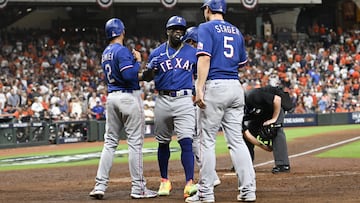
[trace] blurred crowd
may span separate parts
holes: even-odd
[[[250,36],[246,36],[246,40],[249,56],[249,62],[244,70],[240,75],[241,80],[246,87],[250,89],[256,87],[263,86],[272,81],[278,82],[280,86],[290,93],[295,109],[291,113],[322,113],[349,112],[360,111],[359,82],[360,60],[360,32],[355,30],[344,32],[339,27],[336,31],[326,28],[322,24],[316,32],[312,32],[307,39],[283,41],[275,40],[271,38],[261,41]]]
[[[107,94],[106,86],[100,63],[101,53],[107,44],[102,31],[95,30],[61,30],[52,32],[39,30],[9,30],[0,32],[0,109],[2,118],[12,116],[17,121],[43,120],[41,119],[58,120],[105,119],[105,105]],[[323,113],[360,111],[359,91],[360,51],[360,33],[355,30],[344,32],[340,29],[335,30],[326,29],[324,33],[312,33],[309,38],[298,40],[279,40],[272,36],[262,40],[250,35],[244,35],[249,58],[248,64],[239,74],[240,79],[246,89],[254,88],[266,85],[270,82],[275,82],[289,92],[296,107],[291,113]],[[130,49],[134,48],[142,52],[143,63],[147,62],[148,54],[156,47],[162,43],[164,39],[126,36],[125,44]],[[153,110],[157,95],[153,82],[141,82],[146,119],[150,121],[153,117]]]

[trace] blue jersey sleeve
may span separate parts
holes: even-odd
[[[114,44],[108,46],[104,51],[102,57],[102,66],[108,86],[108,92],[126,89],[136,90],[140,89],[138,78],[138,73],[140,66],[138,62],[134,58],[131,52],[125,47],[119,44]]]
[[[208,29],[209,27],[203,24],[202,23],[199,27],[198,32],[198,38],[197,51],[196,55],[198,56],[201,55],[207,55],[211,57],[212,50],[213,44],[212,36],[208,33],[210,33],[212,32]]]

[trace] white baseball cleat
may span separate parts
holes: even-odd
[[[221,184],[221,183],[220,179],[216,179],[213,184],[214,186],[215,187]]]
[[[187,197],[185,200],[186,203],[214,203],[215,201],[215,199],[213,198],[203,198],[198,195],[198,193],[196,193],[196,194],[190,197]]]
[[[140,199],[149,198],[153,198],[158,196],[158,193],[155,191],[145,188],[145,190],[143,192],[139,193],[131,193],[130,196],[134,199]]]
[[[99,199],[99,200],[103,198],[105,192],[103,191],[93,189],[89,194],[90,197],[97,199]]]
[[[255,202],[256,200],[256,195],[252,193],[249,193],[245,195],[240,195],[240,193],[237,197],[237,200],[241,202]]]

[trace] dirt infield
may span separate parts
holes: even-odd
[[[257,202],[269,203],[274,202],[304,202],[309,203],[314,202],[318,203],[329,202],[360,202],[360,159],[320,158],[314,157],[314,153],[291,158],[291,173],[275,175],[271,174],[272,163],[263,165],[259,164],[273,160],[271,153],[256,149],[255,165],[262,165],[255,168],[257,177]],[[92,202],[96,201],[89,198],[88,194],[93,187],[97,166],[74,167],[47,169],[0,172],[1,177],[0,186],[0,202]],[[173,190],[170,196],[143,200],[132,200],[129,195],[130,185],[129,173],[127,164],[115,164],[111,172],[110,183],[103,202],[184,202],[182,196],[184,181],[184,177],[180,161],[173,161],[170,165],[169,170],[170,178],[173,183]],[[289,155],[293,155],[355,137],[360,135],[357,130],[350,130],[336,134],[326,134],[305,138],[297,139],[289,143]],[[229,171],[232,165],[228,155],[217,157],[217,168],[222,184],[215,189],[216,202],[236,202],[237,191],[236,176]],[[44,151],[56,149],[61,149],[94,145],[103,145],[99,142],[83,143],[43,146],[0,150],[2,156],[26,152]],[[157,190],[159,182],[159,175],[157,162],[145,162],[145,175],[147,179],[149,188]]]

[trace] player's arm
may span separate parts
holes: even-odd
[[[252,144],[259,147],[264,150],[267,151],[271,152],[272,151],[272,147],[264,144],[260,142],[255,138],[257,137],[254,137],[248,129],[246,129],[243,134],[244,138]]]
[[[156,53],[152,52],[149,57],[149,61],[146,65],[144,70],[140,72],[139,73],[139,80],[143,81],[147,81],[148,82],[154,79],[157,70],[160,63],[163,58],[162,57],[164,54],[157,55],[157,51]]]
[[[113,84],[117,83],[124,82],[128,84],[127,86],[130,87],[138,87],[139,83],[138,77],[138,73],[141,65],[138,61],[140,61],[141,59],[140,55],[137,59],[133,56],[135,55],[129,49],[125,47],[121,47],[118,51],[115,52],[113,57],[113,61],[111,61],[111,64],[105,64],[103,65],[104,69],[106,72],[106,77],[109,83],[109,84]],[[120,72],[121,75],[117,75],[116,72]]]
[[[138,51],[134,49],[132,49],[132,53],[136,62],[140,65],[139,68],[138,77],[139,81],[143,81],[144,79],[144,71],[142,71],[141,63],[142,61],[141,57],[141,53]]]
[[[195,87],[196,91],[196,98],[195,103],[201,108],[205,108],[206,106],[205,102],[204,101],[204,86],[207,79],[210,67],[210,63],[211,57],[207,55],[200,55],[198,56],[197,71],[197,78]]]
[[[275,95],[273,101],[273,113],[272,118],[264,122],[263,126],[269,125],[276,122],[280,113],[281,109],[281,97],[277,95]]]
[[[241,70],[245,65],[246,67],[246,65],[248,61],[248,55],[246,50],[245,43],[244,39],[242,35],[240,35],[239,42],[240,40],[240,44],[239,48],[240,46],[239,56],[240,62],[239,60],[238,67],[238,69],[239,67],[238,72],[240,68]]]

